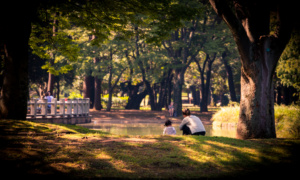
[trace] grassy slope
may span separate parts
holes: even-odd
[[[291,177],[297,174],[297,166],[299,161],[300,139],[271,139],[241,140],[219,137],[173,136],[116,136],[75,126],[71,126],[47,124],[41,124],[23,121],[0,120],[0,144],[0,164],[2,168],[2,176],[20,176],[24,178],[54,178],[59,177],[74,178],[189,178],[250,177],[263,176],[267,177],[271,176],[276,178],[280,175]]]

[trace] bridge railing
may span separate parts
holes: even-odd
[[[56,98],[52,98],[51,102],[47,102],[47,99],[40,99],[42,100],[34,99],[30,99],[28,102],[28,112],[27,117],[33,118],[42,117],[46,117],[48,118],[49,116],[56,117],[58,116],[63,117],[72,117],[89,116],[89,110],[90,102],[89,98],[84,99],[80,99],[66,100],[64,99],[59,101],[58,102]]]

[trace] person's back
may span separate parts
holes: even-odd
[[[191,115],[188,117],[185,118],[189,118],[189,123],[191,123],[186,125],[189,126],[190,129],[192,133],[205,131],[205,130],[204,126],[202,122],[197,116]]]
[[[176,131],[174,127],[172,126],[168,126],[170,127],[165,127],[163,133],[163,135],[176,135]]]
[[[201,121],[197,116],[191,115],[190,116],[190,111],[191,110],[187,109],[183,111],[183,114],[184,118],[179,126],[179,129],[183,131],[183,135],[190,135],[188,134],[197,135],[205,135],[206,132],[204,126]]]

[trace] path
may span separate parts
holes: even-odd
[[[92,121],[96,121],[98,123],[111,123],[116,124],[137,123],[155,123],[164,124],[164,123],[166,119],[170,119],[175,124],[180,124],[182,119],[182,117],[169,117],[168,112],[166,111],[160,111],[138,110],[110,110],[112,111],[108,112],[105,110],[98,111],[96,110],[90,110],[90,115],[92,115]],[[199,117],[205,125],[211,125],[212,123],[210,120],[214,112],[212,111],[203,113],[197,112],[192,111],[191,114],[193,114]]]

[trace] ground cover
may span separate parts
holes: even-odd
[[[2,176],[12,178],[16,177],[29,178],[70,178],[74,179],[89,178],[166,178],[170,179],[179,178],[214,178],[273,177],[277,178],[281,175],[286,178],[297,175],[300,145],[300,139],[268,139],[240,140],[222,137],[184,136],[117,136],[76,126],[35,123],[26,121],[8,120],[0,120],[0,160]]]

